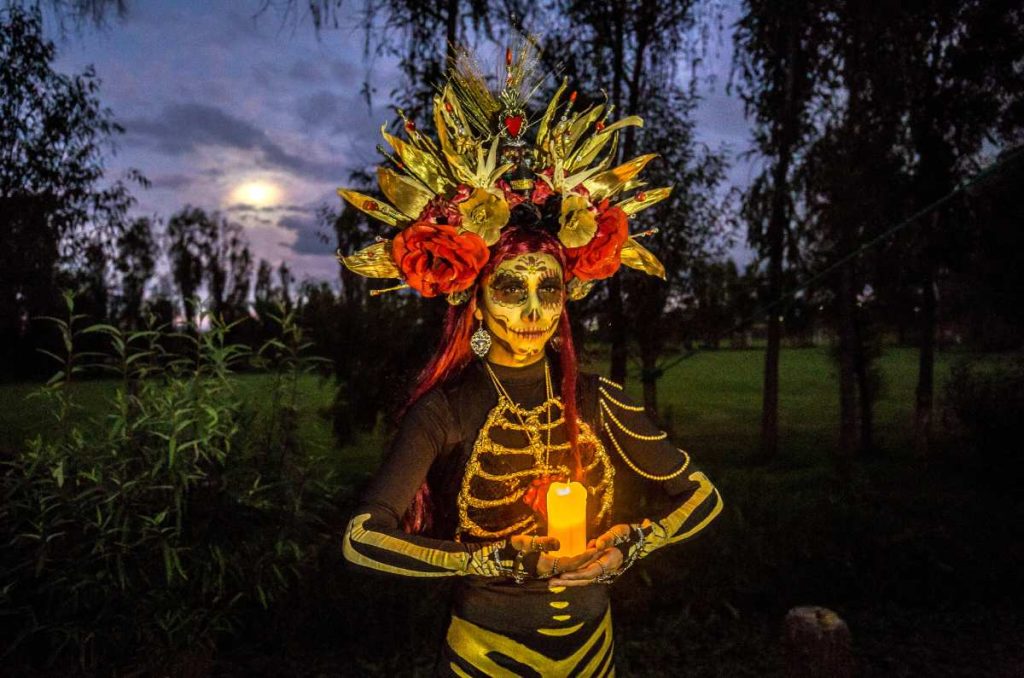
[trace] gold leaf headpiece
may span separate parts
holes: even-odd
[[[355,273],[369,277],[402,279],[406,285],[426,296],[446,295],[451,303],[463,302],[489,257],[489,250],[507,225],[512,211],[526,201],[542,208],[549,200],[558,200],[558,237],[566,253],[574,298],[585,296],[595,280],[611,276],[621,264],[664,278],[664,269],[655,256],[629,234],[628,217],[666,198],[672,187],[646,189],[637,177],[654,155],[643,155],[613,167],[619,133],[624,127],[644,125],[637,115],[609,122],[611,107],[602,102],[577,112],[575,90],[566,97],[567,83],[564,79],[538,119],[531,119],[528,105],[548,74],[542,73],[536,40],[526,36],[516,47],[507,49],[496,92],[491,88],[472,52],[460,48],[434,101],[433,119],[437,141],[422,133],[402,112],[405,139],[381,131],[394,154],[378,147],[393,165],[378,168],[378,184],[387,201],[342,188],[337,193],[353,207],[400,231],[348,257],[338,251],[338,260]]]

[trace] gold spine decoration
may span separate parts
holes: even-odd
[[[643,191],[628,198],[616,204],[616,205],[628,215],[632,215],[644,210],[665,199],[671,194],[672,187],[664,187]]]
[[[406,169],[437,194],[442,193],[455,188],[455,184],[448,178],[446,169],[436,157],[390,134],[382,126],[382,135],[395,151]]]
[[[465,118],[476,131],[485,137],[493,132],[495,119],[502,106],[491,92],[483,73],[473,54],[465,48],[457,48],[453,66],[449,71],[449,82],[455,95],[461,103]]]
[[[342,255],[339,249],[337,253],[338,260],[354,273],[371,278],[400,278],[401,274],[391,255],[392,242],[388,240],[383,240],[367,247],[349,256]]]
[[[545,464],[539,461],[538,449],[545,446],[541,436],[547,429],[540,419],[550,407],[560,414],[551,421],[550,427],[565,426],[561,400],[556,396],[533,408],[523,408],[503,396],[499,396],[498,402],[488,415],[476,439],[466,466],[457,500],[459,515],[458,541],[466,535],[479,538],[498,539],[512,534],[527,533],[537,525],[533,516],[527,516],[497,530],[486,529],[475,520],[479,511],[493,510],[521,501],[532,479],[554,474],[570,474],[567,463]],[[583,470],[588,473],[600,467],[601,478],[593,488],[591,496],[600,496],[600,506],[595,519],[599,521],[610,513],[614,495],[614,468],[603,445],[585,421],[579,421],[579,444],[594,450],[594,458]],[[486,458],[508,455],[534,456],[535,462],[530,468],[508,473],[494,473],[483,468]],[[490,432],[495,429],[519,430],[525,434],[527,445],[521,448],[513,448],[498,444],[491,437]],[[506,488],[502,496],[491,499],[476,496],[473,492],[474,479],[501,484]],[[567,442],[547,446],[550,452],[570,453],[570,446]],[[528,424],[524,425],[515,422],[520,418]]]
[[[390,205],[380,200],[352,190],[344,189],[338,189],[337,193],[345,200],[354,207],[368,215],[392,226],[401,227],[409,222],[409,218]]]
[[[590,280],[584,281],[574,278],[568,283],[568,292],[570,300],[577,301],[586,297],[596,284],[596,280]]]
[[[605,197],[610,197],[621,191],[624,184],[638,174],[658,154],[646,154],[633,159],[614,168],[591,178],[584,182],[584,185],[590,193],[592,200],[597,201]]]
[[[463,290],[463,291],[451,293],[446,295],[446,299],[449,304],[455,306],[467,302],[472,295],[472,290]]]
[[[546,110],[539,123],[536,139],[536,146],[542,149],[546,149],[552,120],[554,119],[558,104],[562,96],[568,85],[567,79],[563,79],[561,84],[548,104]]]
[[[666,276],[665,268],[655,256],[647,249],[630,236],[624,244],[621,253],[621,263],[626,266],[636,269],[665,280]]]
[[[624,196],[614,205],[630,216],[668,197],[671,188],[641,189],[646,184],[637,176],[655,155],[641,155],[615,167],[620,133],[629,127],[644,127],[642,118],[632,115],[612,121],[614,107],[606,100],[576,109],[577,95],[564,78],[538,119],[534,118],[529,103],[549,74],[543,68],[537,39],[527,34],[505,51],[503,67],[483,69],[471,51],[458,46],[448,68],[446,78],[433,98],[433,120],[437,138],[425,134],[399,109],[402,135],[389,133],[386,125],[381,127],[381,136],[392,148],[377,147],[387,162],[376,171],[383,200],[346,189],[339,189],[339,195],[365,214],[400,229],[420,219],[428,205],[437,204],[441,213],[458,209],[466,217],[465,209],[483,201],[482,192],[501,198],[506,209],[496,204],[487,218],[461,227],[482,236],[490,247],[509,223],[507,205],[518,201],[506,193],[509,189],[530,200],[530,193],[542,180],[565,201],[581,201],[585,204],[562,216],[579,222],[583,210],[595,217],[603,200]],[[654,256],[630,240],[622,251],[621,263],[664,278],[664,269]],[[356,254],[340,259],[354,271],[373,277],[392,277],[383,263]],[[588,230],[573,229],[581,234],[571,243],[562,238],[564,246],[585,247],[594,237]],[[571,286],[570,299],[583,299],[591,289],[593,280]],[[449,304],[463,303],[460,295],[448,295]],[[493,83],[484,73],[498,75]]]
[[[415,220],[427,204],[434,196],[421,184],[382,165],[378,170],[378,183],[382,191],[395,207],[411,220]]]
[[[370,296],[378,296],[387,293],[409,288],[409,284],[402,284],[386,288],[370,290]]]

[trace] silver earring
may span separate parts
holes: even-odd
[[[488,354],[492,341],[490,333],[481,325],[473,334],[470,341],[471,349],[479,358],[483,358]]]

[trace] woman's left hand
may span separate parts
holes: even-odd
[[[598,577],[618,571],[622,564],[623,558],[622,552],[613,545],[629,536],[631,526],[624,524],[614,526],[598,538],[588,542],[588,549],[594,548],[598,550],[596,558],[577,570],[562,573],[549,581],[549,586],[586,586],[594,583]]]

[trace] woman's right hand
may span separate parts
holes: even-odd
[[[570,557],[564,556],[550,556],[549,552],[559,549],[559,543],[556,538],[547,536],[523,535],[516,535],[511,537],[511,544],[516,550],[528,554],[535,551],[540,553],[537,566],[537,576],[543,578],[584,568],[598,556],[599,550],[595,548],[590,548],[579,554]]]

